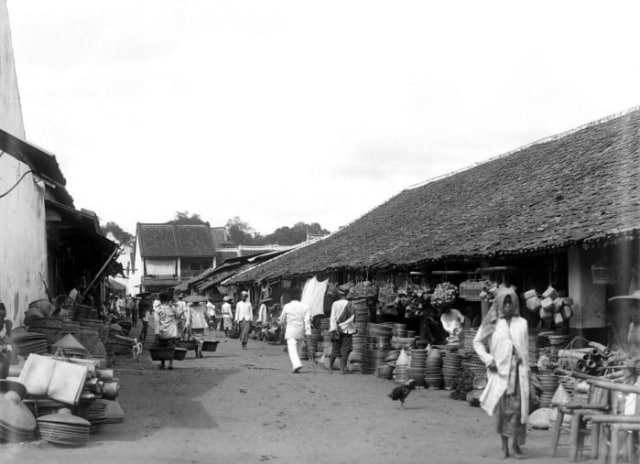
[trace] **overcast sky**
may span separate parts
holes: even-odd
[[[179,210],[197,213],[215,227],[238,215],[263,234],[298,221],[317,222],[331,230],[347,224],[410,185],[459,169],[553,134],[640,104],[640,9],[638,2],[537,1],[527,2],[394,1],[140,0],[8,0],[15,55],[27,140],[55,153],[77,207],[95,210],[103,224],[111,220],[133,233],[137,222],[166,222]]]

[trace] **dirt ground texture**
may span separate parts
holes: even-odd
[[[479,408],[451,399],[448,391],[419,388],[410,395],[403,410],[387,397],[395,383],[369,375],[329,373],[323,366],[305,362],[301,374],[292,374],[289,360],[282,346],[249,340],[248,350],[242,350],[239,340],[226,339],[219,331],[216,337],[219,341],[217,352],[206,352],[204,359],[197,359],[191,350],[185,360],[174,362],[174,370],[159,370],[146,350],[139,363],[127,356],[118,356],[114,368],[121,383],[120,402],[126,415],[123,424],[104,424],[85,447],[73,448],[58,447],[41,441],[0,445],[0,462],[25,464],[45,462],[74,464],[123,463],[247,463],[270,462],[281,464],[308,462],[316,464],[367,463],[490,463],[499,461],[499,439],[494,430],[494,421]],[[550,431],[529,430],[524,450],[530,463],[550,463]],[[567,462],[566,446],[555,461]],[[214,333],[209,333],[206,338],[214,340]]]

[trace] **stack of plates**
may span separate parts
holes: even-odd
[[[456,378],[457,378],[461,371],[461,361],[462,357],[458,353],[447,351],[445,356],[443,360],[443,366],[442,371],[445,389],[449,390],[453,389],[454,382]]]
[[[80,446],[84,445],[88,442],[91,423],[85,419],[72,415],[70,410],[66,408],[62,408],[56,413],[37,418],[38,429],[42,439],[51,443],[72,446]]]
[[[429,389],[440,389],[442,385],[442,359],[440,350],[433,348],[428,353],[425,363],[425,372],[424,377],[426,385]]]
[[[13,336],[13,344],[15,347],[18,355],[26,356],[31,353],[44,355],[48,353],[48,345],[46,336],[42,334],[34,332],[16,332]]]

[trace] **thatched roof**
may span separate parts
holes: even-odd
[[[530,253],[552,248],[561,248],[592,240],[605,239],[622,234],[637,236],[640,224],[640,109],[635,109],[622,115],[605,119],[539,142],[457,173],[406,190],[325,239],[288,253],[231,279],[230,283],[299,275],[339,269],[384,269],[414,266],[445,259],[493,257],[497,255]]]
[[[146,258],[175,258],[200,257],[213,258],[215,251],[209,225],[182,225],[137,223],[137,235],[141,248],[141,257]]]

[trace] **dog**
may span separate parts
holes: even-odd
[[[139,362],[139,358],[142,353],[143,349],[143,345],[136,337],[132,346],[132,358]]]

